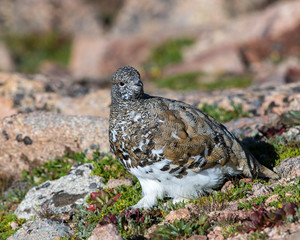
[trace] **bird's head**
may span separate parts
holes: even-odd
[[[114,74],[111,81],[112,85],[111,92],[112,102],[125,101],[129,101],[139,99],[143,97],[144,93],[143,88],[143,84],[140,79],[140,75],[138,71],[134,68],[130,66],[125,66],[120,68],[114,73]]]

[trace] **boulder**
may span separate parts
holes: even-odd
[[[45,162],[61,157],[65,154],[70,153],[86,151],[89,157],[97,149],[103,152],[109,152],[108,131],[108,119],[99,117],[87,116],[70,116],[52,113],[38,112],[14,115],[6,118],[0,122],[0,172],[1,180],[5,179],[7,180],[11,179],[16,180],[20,179],[22,170],[29,171],[34,168],[41,165]]]
[[[66,224],[62,221],[57,221],[46,219],[34,219],[36,220],[26,222],[14,235],[8,238],[8,240],[21,240],[19,239],[26,240],[54,240],[64,238],[69,238],[71,235],[71,228]]]
[[[71,170],[69,174],[56,180],[50,181],[49,180],[36,187],[34,187],[27,192],[24,200],[20,203],[14,213],[20,218],[29,219],[34,216],[38,216],[43,218],[47,218],[55,216],[70,215],[75,208],[80,205],[86,205],[85,198],[91,193],[105,187],[100,176],[90,175],[94,167],[93,164],[82,164],[84,165],[74,166]]]

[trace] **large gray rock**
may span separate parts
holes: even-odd
[[[102,152],[109,152],[108,133],[108,120],[105,118],[89,116],[70,116],[51,113],[36,112],[28,114],[20,114],[5,118],[0,124],[0,179],[13,180],[17,180],[21,178],[21,174],[23,170],[29,171],[36,167],[41,165],[46,162],[70,153],[86,151],[88,157],[91,157],[93,152],[98,149]]]
[[[57,215],[62,215],[70,213],[76,206],[85,204],[85,198],[92,192],[98,190],[106,186],[102,182],[102,178],[99,176],[90,175],[91,172],[94,166],[91,164],[86,164],[71,168],[70,174],[53,181],[47,181],[36,187],[29,190],[24,199],[19,205],[15,212],[16,215],[20,218],[30,219],[32,217],[37,215],[43,217]]]
[[[14,235],[8,238],[8,240],[49,240],[60,239],[63,237],[70,237],[71,232],[71,228],[66,224],[61,221],[57,221],[46,219],[35,219],[35,220],[27,222],[24,224],[22,226]]]

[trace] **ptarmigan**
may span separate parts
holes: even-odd
[[[247,177],[252,177],[258,175],[270,178],[277,178],[276,174],[259,163],[223,125],[207,114],[192,106],[182,102],[159,97],[150,96],[144,93],[139,72],[132,67],[126,66],[117,70],[112,78],[111,101],[109,127],[109,138],[111,149],[124,167],[132,174],[138,178],[142,187],[143,197],[133,208],[150,208],[157,203],[157,199],[167,196],[173,198],[173,202],[195,198],[220,186],[226,176],[242,174]]]

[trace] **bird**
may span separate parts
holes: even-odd
[[[157,200],[167,197],[173,199],[173,203],[194,199],[221,187],[226,177],[241,175],[252,178],[258,176],[273,179],[278,178],[277,174],[259,163],[255,158],[229,130],[211,116],[193,106],[180,101],[149,95],[145,93],[139,72],[131,66],[125,66],[118,69],[113,75],[111,81],[111,99],[109,123],[109,140],[111,150],[122,165],[132,174],[137,177],[142,188],[142,199],[131,208],[151,208],[157,204]]]

